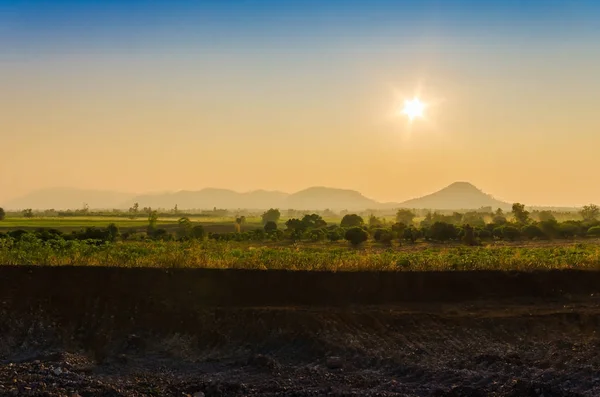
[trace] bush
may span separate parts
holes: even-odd
[[[416,228],[412,227],[407,227],[409,228],[404,229],[403,236],[404,239],[411,242],[411,243],[415,243],[418,238],[420,237],[421,233]]]
[[[278,227],[276,222],[272,221],[267,221],[264,226],[264,231],[269,234],[273,233],[278,230]]]
[[[545,237],[545,235],[541,228],[535,225],[529,225],[524,227],[521,231],[524,236],[529,239],[538,239],[544,237]]]
[[[540,222],[539,225],[540,228],[546,237],[551,238],[553,238],[559,235],[560,230],[560,226],[558,222],[554,219],[548,219],[550,220],[545,220]]]
[[[205,231],[202,225],[197,225],[193,227],[191,231],[191,236],[195,239],[204,239],[205,235]]]
[[[390,230],[383,228],[379,228],[374,230],[373,236],[374,240],[380,243],[386,244],[390,245],[394,237],[394,233]]]
[[[478,238],[483,240],[487,239],[491,239],[493,236],[492,231],[490,231],[486,229],[476,229],[475,234]]]
[[[443,222],[436,222],[429,228],[429,237],[434,240],[441,241],[446,241],[454,239],[458,236],[458,231],[456,227],[452,224],[447,223]]]
[[[505,226],[501,228],[502,236],[504,239],[512,241],[519,239],[521,235],[521,233],[519,229],[513,226]]]
[[[560,237],[563,238],[571,238],[576,237],[579,233],[580,235],[579,227],[577,224],[570,222],[563,222],[565,223],[561,223],[558,232]]]
[[[346,231],[345,236],[344,236],[346,240],[350,242],[353,246],[357,246],[365,242],[368,238],[368,234],[366,231],[359,227],[352,227]]]
[[[600,226],[595,226],[588,229],[587,234],[589,236],[596,237],[600,237]]]
[[[335,242],[340,240],[343,239],[345,234],[344,229],[340,228],[334,228],[336,229],[332,229],[327,232],[327,239],[330,241]]]
[[[465,224],[462,231],[463,233],[462,238],[463,242],[467,245],[472,246],[476,244],[475,233],[473,227],[468,224]]]
[[[325,240],[326,236],[325,232],[323,230],[319,229],[314,229],[309,231],[308,232],[308,238],[312,241],[314,242],[321,241]]]

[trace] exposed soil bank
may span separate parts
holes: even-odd
[[[600,274],[593,272],[557,271],[542,273],[449,272],[445,273],[323,273],[184,270],[80,268],[0,267],[0,396],[192,396],[344,396],[546,396],[600,396],[600,297]]]
[[[34,300],[51,301],[55,307],[62,303],[70,305],[93,298],[117,302],[180,307],[211,306],[349,305],[356,304],[385,304],[405,302],[455,302],[475,299],[529,297],[557,297],[566,294],[588,294],[600,291],[600,272],[571,270],[524,272],[476,271],[437,272],[341,272],[226,270],[204,269],[175,269],[82,267],[0,266],[0,299],[30,302]]]

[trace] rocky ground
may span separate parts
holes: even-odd
[[[594,295],[558,299],[483,301],[454,304],[423,304],[334,308],[321,307],[237,308],[205,309],[196,332],[160,333],[151,330],[121,331],[102,327],[87,333],[83,324],[61,325],[39,313],[17,319],[6,311],[1,314],[0,375],[0,396],[386,396],[600,396],[600,301]]]

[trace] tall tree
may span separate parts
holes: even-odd
[[[600,209],[597,205],[593,204],[588,205],[584,206],[580,212],[581,215],[585,221],[593,221],[597,220],[600,216]]]
[[[265,212],[261,215],[263,225],[264,224],[265,226],[268,222],[272,222],[277,223],[279,220],[281,216],[279,209],[276,209],[272,208]]]
[[[515,218],[517,222],[521,224],[524,224],[528,223],[529,219],[529,211],[525,210],[525,208],[524,204],[516,203],[515,202],[512,206],[512,211]]]
[[[5,218],[6,214],[3,208],[0,207],[0,221],[4,220]]]
[[[413,212],[407,209],[399,209],[396,214],[396,220],[398,223],[402,223],[406,225],[410,225],[414,222],[413,221],[416,216]]]

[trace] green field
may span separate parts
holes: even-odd
[[[500,270],[531,270],[576,268],[600,270],[600,246],[597,240],[591,240],[581,243],[508,245],[504,244],[470,247],[424,243],[413,245],[386,247],[371,243],[359,248],[350,248],[346,243],[264,243],[201,241],[154,241],[90,244],[84,241],[43,241],[29,236],[20,240],[0,239],[0,263],[6,265],[66,265],[136,267],[162,267],[225,268],[350,271],[362,270],[385,271]]]

